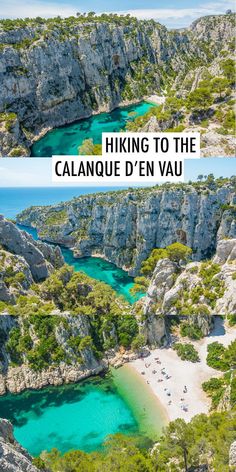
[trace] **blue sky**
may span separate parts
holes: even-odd
[[[52,184],[51,179],[51,159],[28,158],[14,159],[5,158],[0,160],[0,188],[7,187],[39,187],[44,186],[48,187],[53,186],[61,186],[58,184]],[[236,174],[236,159],[232,158],[203,158],[201,159],[193,159],[185,161],[185,181],[196,180],[199,174],[207,175],[212,173],[217,177],[229,177]],[[100,183],[103,187],[104,183],[100,182]],[[118,185],[122,187],[122,182]],[[72,186],[75,184],[67,184]],[[65,184],[60,185],[65,187]]]
[[[112,0],[101,0],[97,1],[91,0],[84,1],[73,0],[0,0],[0,18],[32,17],[39,16],[46,17],[59,16],[68,16],[73,15],[77,12],[94,11],[97,13],[106,12],[115,12],[128,13],[139,18],[153,18],[163,24],[170,28],[179,28],[187,26],[198,17],[206,15],[224,13],[228,9],[235,10],[235,4],[234,0],[218,0],[214,1],[193,0],[190,2],[186,0],[151,0]]]

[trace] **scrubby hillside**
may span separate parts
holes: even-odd
[[[54,269],[63,265],[64,261],[59,247],[48,246],[40,241],[34,241],[32,237],[27,233],[23,231],[19,231],[15,224],[6,220],[1,215],[0,220],[0,300],[7,302],[14,303],[19,295],[26,293],[32,283],[44,280],[52,273]]]
[[[177,257],[173,258],[162,250],[154,250],[149,258],[144,263],[141,272],[145,275],[136,278],[136,285],[133,290],[142,291],[147,290],[147,296],[145,300],[144,311],[150,316],[151,314],[160,315],[164,314],[169,315],[186,315],[197,314],[201,315],[220,314],[236,314],[236,239],[226,239],[219,242],[217,247],[216,254],[213,259],[202,262],[191,262],[185,263]],[[151,261],[151,268],[154,260],[154,271],[149,269]],[[177,254],[178,248],[175,249]]]

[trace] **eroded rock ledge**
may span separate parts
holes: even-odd
[[[15,440],[13,433],[13,427],[11,423],[5,419],[0,419],[0,470],[3,472],[38,472],[38,469],[34,466],[32,462],[32,458],[28,452]]]

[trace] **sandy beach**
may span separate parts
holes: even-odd
[[[206,413],[209,411],[210,401],[202,390],[201,386],[203,382],[209,380],[211,377],[223,375],[219,372],[209,367],[206,363],[207,345],[213,342],[217,341],[227,346],[236,338],[236,329],[224,326],[222,320],[217,319],[215,327],[209,336],[197,341],[192,342],[198,352],[200,358],[200,362],[194,363],[187,361],[182,361],[174,350],[168,347],[152,350],[150,355],[144,359],[140,358],[130,363],[130,367],[136,370],[148,384],[157,397],[160,403],[164,409],[170,421],[180,417],[188,421],[195,415],[201,413]],[[182,342],[189,342],[186,337]],[[182,405],[186,406],[185,411]]]
[[[155,103],[153,104],[160,105],[165,103],[165,101],[166,97],[164,96],[152,95],[146,98],[147,103],[148,102]]]

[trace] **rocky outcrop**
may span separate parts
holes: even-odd
[[[14,255],[4,250],[0,250],[0,269],[1,273],[0,278],[0,300],[7,303],[14,303],[18,295],[22,294],[26,294],[30,286],[33,282],[32,274],[30,268],[28,264],[22,256]]]
[[[218,156],[223,157],[235,157],[235,149],[236,143],[235,136],[231,135],[227,136],[222,136],[213,128],[212,130],[208,131],[202,135],[201,140],[202,145],[201,152],[201,157],[214,157]],[[192,129],[189,131],[199,131],[196,129]]]
[[[29,156],[30,150],[25,137],[22,132],[20,128],[19,120],[16,116],[9,122],[9,115],[3,114],[1,120],[1,113],[0,116],[0,156],[19,157]]]
[[[70,341],[78,338],[82,339],[90,334],[91,329],[89,317],[77,315],[73,316],[67,313],[59,313],[61,314],[49,315],[49,318],[53,316],[57,318],[54,330],[55,340],[58,346],[58,350],[63,351],[63,359],[59,362],[53,362],[44,368],[33,368],[29,364],[23,348],[20,361],[17,366],[12,365],[12,355],[7,346],[7,342],[10,338],[13,329],[17,330],[17,337],[28,338],[28,345],[32,343],[31,347],[37,347],[40,341],[35,328],[33,321],[27,321],[24,317],[18,316],[0,315],[0,334],[2,342],[0,348],[0,396],[7,392],[18,393],[26,389],[38,389],[50,385],[60,385],[64,383],[76,382],[91,376],[99,374],[107,369],[107,361],[97,359],[94,354],[92,348],[88,346],[83,348],[79,355],[78,346],[73,349],[73,345]],[[40,314],[37,319],[40,320]]]
[[[217,132],[217,126],[209,125],[209,129],[202,128],[198,125],[190,125],[188,121],[183,132],[197,132],[201,133],[201,148],[200,152],[202,157],[235,157],[235,136],[231,135],[222,135]],[[147,123],[138,130],[141,132],[163,132],[168,129],[173,129],[179,125],[179,118],[177,114],[164,121],[158,121],[156,117],[152,116],[147,122]],[[220,123],[218,127],[220,129]]]
[[[193,326],[194,326],[198,327],[201,331],[203,336],[208,336],[213,328],[214,328],[215,318],[210,315],[201,315],[196,313],[195,315],[190,315],[187,317],[183,317],[182,320],[187,321]]]
[[[29,287],[33,280],[36,282],[43,280],[52,272],[54,267],[60,267],[64,262],[60,248],[56,247],[50,246],[40,241],[36,241],[27,233],[18,229],[16,225],[0,216],[0,244],[3,249],[2,260],[5,267],[3,270],[8,271],[11,264],[13,273],[23,272],[25,276],[25,288]]]
[[[198,60],[204,64],[208,64],[213,60],[208,54],[208,48],[213,55],[217,55],[233,36],[234,24],[234,15],[223,15],[203,18],[196,22],[188,30],[171,32],[158,23],[104,15],[100,18],[78,18],[46,20],[38,19],[26,21],[24,25],[16,20],[7,25],[0,23],[0,78],[1,82],[0,107],[2,125],[0,131],[0,155],[25,155],[35,137],[51,128],[68,123],[78,119],[87,117],[94,113],[113,109],[126,100],[141,99],[154,91],[159,92],[166,82],[177,76],[180,72],[185,76],[191,62]],[[149,80],[140,83],[140,75],[144,74]],[[12,113],[16,115],[12,121],[10,117]]]
[[[40,389],[46,386],[52,385],[56,386],[70,383],[74,383],[92,376],[97,375],[107,370],[107,366],[105,362],[96,362],[94,358],[89,367],[88,366],[82,367],[80,363],[74,363],[73,365],[69,365],[62,362],[58,367],[52,366],[41,371],[35,371],[27,366],[23,365],[19,367],[12,368],[8,368],[7,373],[3,375],[0,374],[0,396],[8,392],[14,393],[18,393],[27,389]]]
[[[231,445],[229,453],[229,466],[230,466],[232,471],[235,470],[236,464],[236,441],[234,441]]]
[[[217,246],[216,253],[212,261],[204,262],[191,262],[182,267],[168,259],[160,260],[157,264],[150,283],[144,303],[144,313],[154,315],[182,315],[189,316],[193,313],[196,320],[199,313],[202,326],[198,326],[205,332],[204,325],[204,319],[207,318],[207,327],[209,315],[224,315],[236,313],[236,239],[220,240]]]
[[[224,238],[236,238],[236,227],[234,214],[235,196],[233,181],[219,187],[215,184],[209,187],[205,185],[196,188],[191,185],[166,185],[149,189],[140,189],[128,191],[101,193],[94,195],[83,196],[62,204],[45,207],[32,207],[22,212],[17,218],[18,222],[29,226],[36,227],[40,238],[72,248],[75,256],[86,256],[99,253],[118,266],[129,270],[130,275],[137,275],[141,266],[142,261],[148,257],[152,249],[158,247],[164,247],[177,241],[193,248],[193,259],[197,261],[214,255],[218,241]]]
[[[11,423],[5,419],[0,419],[0,468],[2,472],[38,472],[38,469],[34,466],[32,462],[32,458],[29,454],[15,439],[13,433],[13,427]]]
[[[167,327],[166,320],[162,317],[156,315],[155,313],[146,311],[145,316],[143,320],[140,324],[140,332],[144,335],[147,345],[153,348],[161,346],[166,344],[168,339],[167,336]]]

